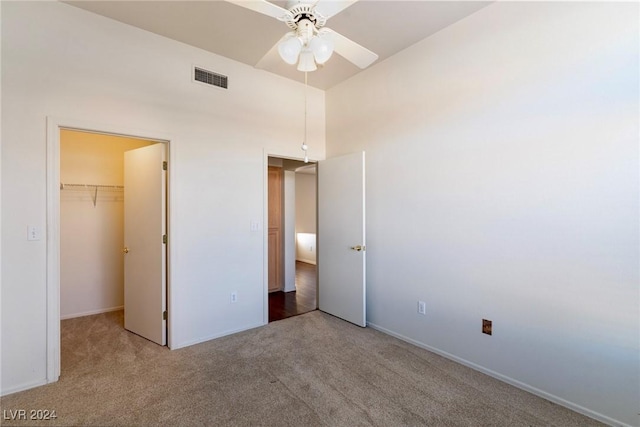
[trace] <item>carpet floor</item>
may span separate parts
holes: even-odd
[[[123,311],[62,321],[62,373],[59,382],[3,397],[0,402],[3,415],[2,425],[183,426],[571,426],[602,425],[591,419],[444,358],[369,328],[360,328],[318,311],[314,311],[251,330],[174,351],[156,345],[123,329]],[[56,419],[45,421],[6,419],[23,408],[28,418],[31,410],[55,410]]]

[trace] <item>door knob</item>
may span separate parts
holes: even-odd
[[[124,247],[123,252],[124,254],[125,252],[125,254],[129,252],[129,248],[128,247]]]
[[[352,246],[350,249],[360,252],[365,250],[365,246],[363,245],[358,245],[356,246]]]

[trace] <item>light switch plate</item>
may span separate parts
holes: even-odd
[[[28,226],[27,235],[27,239],[30,241],[37,241],[41,239],[41,231],[39,227],[31,225]]]

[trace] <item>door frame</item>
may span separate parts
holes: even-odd
[[[268,158],[271,157],[289,160],[304,161],[304,157],[296,157],[264,149],[263,152],[263,215],[262,223],[263,243],[263,324],[266,325],[269,323],[269,301],[268,278],[268,200]],[[317,222],[316,220],[316,256],[320,238],[318,235]],[[309,157],[309,163],[315,163],[317,166],[319,159]],[[318,198],[316,190],[316,218],[317,216]],[[319,286],[318,277],[318,268],[316,268],[316,282]],[[316,259],[316,267],[320,263],[319,256]],[[316,302],[318,294],[318,286],[316,286]],[[316,178],[316,187],[317,185],[317,176]]]
[[[47,308],[46,321],[46,360],[46,383],[58,382],[61,370],[60,303],[60,131],[64,129],[149,140],[165,144],[168,164],[173,166],[175,154],[171,147],[175,139],[165,133],[110,124],[65,118],[47,116],[46,125],[46,231],[46,304]],[[175,172],[173,168],[167,175],[167,197],[166,208],[168,241],[171,242],[175,233],[172,220],[175,209],[171,199],[175,183]],[[166,287],[167,307],[171,307],[172,257],[171,247],[167,244],[166,266],[167,264]],[[167,324],[167,347],[172,348],[172,323],[170,315]]]

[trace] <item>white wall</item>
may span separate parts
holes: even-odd
[[[26,225],[34,224],[46,229],[46,117],[105,124],[109,128],[139,129],[149,133],[169,136],[172,162],[169,166],[170,193],[170,345],[177,348],[264,323],[264,226],[260,232],[250,232],[250,221],[264,221],[265,152],[291,157],[299,156],[299,136],[303,131],[304,86],[300,84],[58,2],[1,2],[2,82],[2,244],[1,385],[3,394],[46,383],[46,240],[26,241]],[[324,92],[309,88],[309,156],[320,159],[324,158]],[[194,64],[229,76],[229,90],[193,83],[190,76]],[[231,305],[229,294],[237,290],[238,302]]]
[[[327,157],[363,149],[367,151],[367,319],[374,326],[426,346],[605,420],[639,425],[639,310],[638,61],[638,3],[534,2],[497,2],[327,91]],[[482,318],[493,320],[493,337],[481,334]],[[427,315],[417,315],[417,300],[427,301]]]
[[[295,222],[296,232],[303,233],[316,233],[316,175],[305,173],[295,173],[296,187],[296,224]]]
[[[296,260],[299,261],[311,264],[316,265],[317,259],[316,255],[317,251],[316,234],[314,233],[296,233]]]
[[[307,263],[316,264],[316,175],[307,173],[296,173],[295,177],[296,181],[296,223],[295,225],[297,237],[296,244],[296,259]]]
[[[124,232],[124,207],[123,192],[98,191],[95,206],[93,190],[74,190],[71,186],[60,192],[60,314],[62,319],[98,313],[120,308],[124,305],[123,287],[124,275],[124,261],[122,252]],[[149,145],[148,141],[67,130],[62,130],[60,145],[60,180],[66,184],[83,184],[124,185],[123,167],[125,151]]]
[[[296,211],[296,175],[294,171],[284,170],[283,193],[283,198],[284,230],[283,236],[284,270],[284,292],[296,291],[295,282],[296,265],[295,267],[296,255],[295,233]]]

